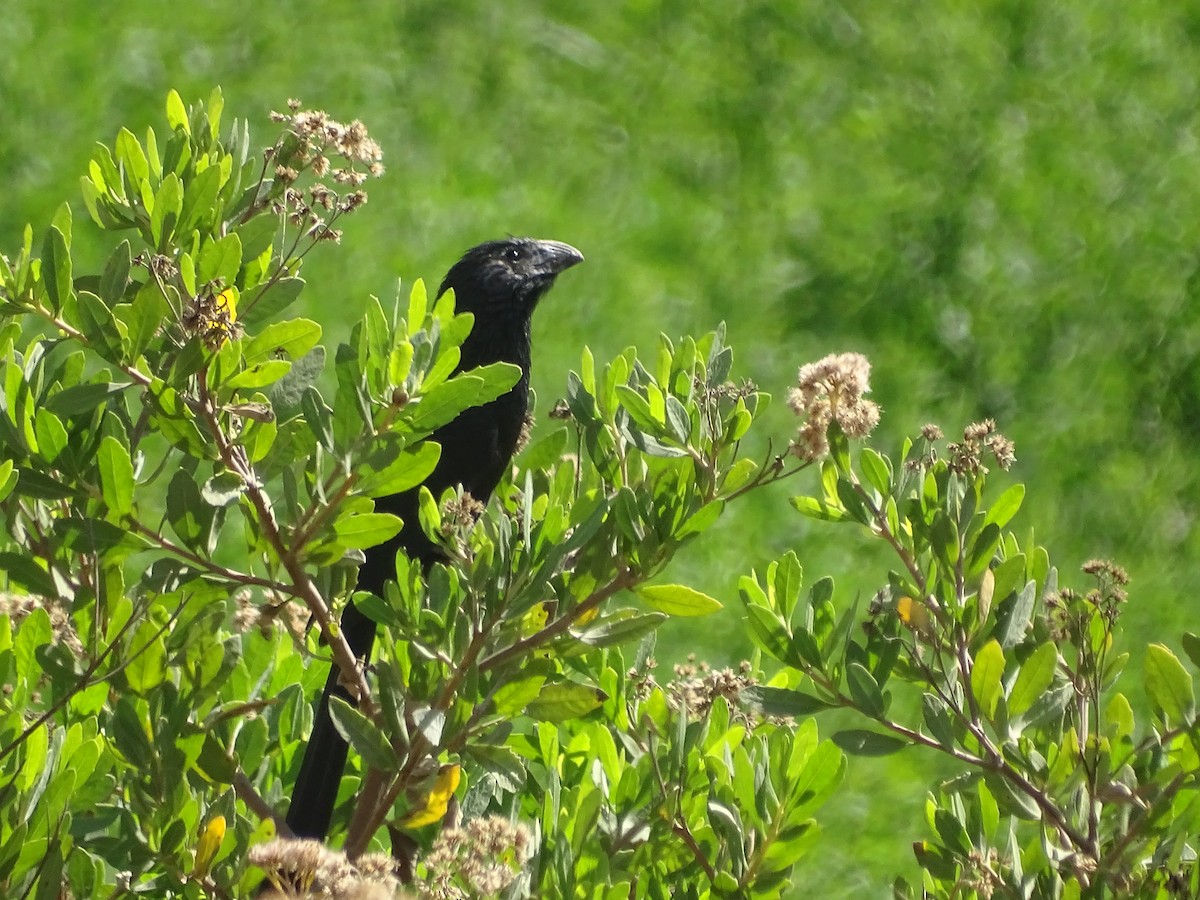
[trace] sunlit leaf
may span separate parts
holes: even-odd
[[[133,490],[134,486],[133,467],[129,452],[113,436],[107,436],[101,441],[97,454],[97,466],[99,473],[101,491],[106,505],[114,519],[129,515],[133,508]]]
[[[339,696],[330,697],[329,709],[330,717],[339,734],[349,743],[368,765],[385,770],[395,765],[396,755],[384,735],[373,722]]]
[[[1058,661],[1058,646],[1052,641],[1047,641],[1038,647],[1021,666],[1008,699],[1008,708],[1011,715],[1018,715],[1025,712],[1052,684]]]
[[[848,754],[859,756],[883,756],[890,755],[909,746],[905,740],[893,736],[865,730],[850,729],[837,732],[832,736],[833,742]]]
[[[389,513],[352,513],[338,518],[334,523],[334,531],[340,544],[356,549],[365,549],[383,543],[398,534],[402,525],[401,518]]]
[[[572,682],[561,682],[545,685],[540,692],[537,699],[526,707],[526,713],[535,719],[548,722],[561,722],[581,717],[600,707],[607,698],[605,692],[596,687]]]
[[[1153,643],[1146,648],[1144,667],[1146,692],[1156,709],[1163,711],[1173,725],[1185,725],[1191,722],[1195,714],[1195,701],[1193,685],[1191,677],[1172,651],[1163,644]]]
[[[635,589],[640,599],[657,610],[672,616],[681,617],[688,617],[708,615],[723,608],[719,601],[690,587],[677,584],[642,586]]]
[[[971,689],[980,707],[987,716],[993,716],[1002,690],[1001,681],[1005,667],[1004,653],[999,642],[993,639],[987,642],[977,653],[971,672]]]

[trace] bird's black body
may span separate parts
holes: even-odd
[[[511,463],[525,421],[529,388],[531,315],[539,300],[550,288],[558,274],[584,259],[573,247],[557,242],[517,238],[487,242],[468,251],[447,273],[437,295],[454,290],[457,311],[474,313],[474,327],[460,349],[459,372],[499,361],[519,365],[523,374],[514,389],[484,406],[469,409],[431,435],[442,447],[438,465],[425,483],[436,498],[448,487],[459,486],[481,503],[485,504]],[[328,714],[329,696],[334,693],[349,699],[338,683],[338,668],[332,667],[291,799],[287,822],[296,836],[324,839],[328,831],[348,748],[334,728]],[[417,489],[376,501],[377,510],[391,512],[403,519],[403,528],[395,539],[369,550],[358,574],[358,589],[382,595],[386,581],[395,575],[395,554],[400,549],[427,568],[441,555],[420,527],[417,512]],[[350,603],[342,617],[341,628],[354,655],[360,659],[370,659],[376,625]]]

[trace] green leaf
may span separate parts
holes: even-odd
[[[132,263],[131,252],[129,241],[125,239],[114,251],[106,264],[100,283],[99,294],[106,303],[111,306],[121,301],[127,286]]]
[[[52,309],[57,313],[70,296],[72,291],[72,262],[66,237],[57,227],[51,226],[46,233],[42,250],[42,277]]]
[[[866,730],[850,729],[837,732],[831,738],[836,745],[851,755],[872,757],[889,755],[903,749],[909,745],[901,738]]]
[[[195,548],[205,543],[215,515],[214,506],[203,499],[192,475],[182,470],[177,470],[169,483],[166,501],[167,518],[172,528],[180,540],[188,547]]]
[[[841,509],[830,505],[824,501],[810,496],[795,496],[790,499],[791,505],[803,515],[821,521],[840,522],[849,518],[845,512]]]
[[[1019,715],[1029,709],[1033,704],[1052,684],[1058,661],[1058,650],[1054,641],[1047,641],[1037,648],[1021,666],[1008,700],[1008,708],[1011,715]]]
[[[528,776],[526,763],[510,747],[490,745],[478,742],[470,742],[464,748],[463,752],[478,762],[486,775],[490,777],[501,790],[511,794],[517,793],[524,785]]]
[[[612,615],[600,618],[588,624],[585,629],[573,635],[581,642],[594,647],[603,647],[635,641],[652,632],[669,618],[665,613],[657,612],[638,614],[632,610],[620,610]]]
[[[647,604],[660,611],[672,616],[687,617],[708,615],[723,608],[720,602],[709,596],[684,585],[668,584],[669,585],[642,586],[635,589],[635,593]]]
[[[985,525],[993,525],[1002,528],[1014,517],[1021,507],[1025,494],[1025,488],[1023,484],[1014,484],[1002,493],[990,507],[984,520]]]
[[[773,687],[755,685],[742,690],[739,695],[740,699],[762,715],[795,718],[803,718],[833,707],[828,703],[818,698],[799,691]]]
[[[243,326],[250,328],[274,317],[292,304],[299,296],[305,284],[303,279],[296,277],[286,277],[274,282],[269,282],[261,288],[249,302],[243,302],[239,312],[239,320]]]
[[[212,733],[208,732],[205,736],[204,741],[196,762],[199,769],[210,779],[221,784],[232,784],[238,773],[238,764]]]
[[[178,228],[180,234],[188,234],[204,225],[204,230],[208,231],[221,186],[221,169],[217,166],[211,166],[197,174],[186,187]],[[204,221],[206,216],[210,218],[208,222]]]
[[[153,211],[151,215],[151,236],[154,247],[161,252],[165,251],[173,235],[182,209],[183,193],[181,182],[175,173],[171,172],[163,180],[155,197]]]
[[[528,715],[537,720],[557,723],[584,716],[601,706],[607,698],[606,693],[597,687],[570,682],[561,682],[544,686],[535,701],[529,704],[526,711]]]
[[[236,232],[241,240],[243,251],[243,259],[248,261],[256,259],[272,246],[275,237],[280,227],[280,220],[273,216],[259,216],[239,227]]]
[[[871,718],[880,719],[885,715],[886,710],[884,698],[876,681],[869,671],[863,666],[855,661],[847,665],[846,674],[851,696],[859,710]]]
[[[16,470],[13,462],[10,458],[9,460],[0,461],[0,502],[3,502],[12,492],[15,488],[19,479],[19,474]]]
[[[423,441],[415,446],[404,449],[395,459],[378,471],[373,470],[369,458],[360,479],[360,488],[365,495],[374,498],[401,493],[425,482],[436,466],[441,454],[441,447],[435,441]]]
[[[971,842],[964,825],[948,809],[942,808],[936,810],[934,814],[934,821],[935,829],[943,844],[952,851],[964,856],[972,851]]]
[[[233,233],[217,240],[206,243],[201,250],[198,262],[198,277],[201,283],[208,283],[220,279],[226,287],[233,285],[241,265],[242,257],[241,241],[237,234]]]
[[[1107,727],[1113,738],[1117,740],[1129,740],[1133,735],[1135,724],[1135,717],[1131,706],[1124,694],[1117,692],[1111,698],[1105,708],[1104,715]]]
[[[7,552],[0,552],[0,568],[11,582],[22,588],[30,594],[49,597],[57,595],[58,591],[50,575],[28,556],[23,553]]]
[[[665,408],[667,421],[672,435],[681,446],[688,446],[691,429],[691,420],[686,409],[680,401],[673,395],[667,395]]]
[[[412,419],[413,430],[430,432],[455,418],[464,410],[478,404],[478,400],[483,384],[482,378],[473,374],[461,374],[448,381],[439,384],[418,399]]]
[[[792,643],[786,624],[778,614],[763,606],[746,604],[746,609],[749,634],[753,642],[763,650],[777,660],[789,664],[794,664],[795,658],[792,648]]]
[[[19,495],[43,500],[56,500],[74,498],[76,493],[73,487],[58,479],[32,468],[17,468],[19,479],[16,485]]]
[[[206,112],[209,123],[211,141],[216,142],[219,138],[220,119],[224,108],[224,100],[221,88],[217,85],[210,94]]]
[[[616,393],[622,406],[628,413],[636,425],[653,435],[660,433],[664,430],[664,423],[656,418],[648,401],[633,388],[627,385],[616,385]]]
[[[1002,607],[997,617],[996,638],[1003,649],[1011,649],[1022,642],[1030,626],[1036,598],[1036,582],[1031,579],[1025,585],[1014,601]]]
[[[383,733],[372,721],[340,697],[335,695],[330,698],[329,709],[330,717],[337,731],[369,766],[387,771],[396,765],[396,755]]]
[[[803,587],[803,567],[794,551],[788,551],[773,565],[774,571],[771,585],[773,597],[773,605],[786,621],[791,621]],[[816,584],[813,589],[815,593]]]
[[[1005,665],[1004,653],[999,642],[992,638],[977,653],[971,673],[971,683],[972,693],[983,712],[989,717],[993,717],[1002,689],[1002,681]]]
[[[309,387],[304,390],[301,399],[300,406],[306,423],[314,436],[326,450],[332,451],[334,447],[334,442],[332,414],[319,393],[315,388]]]
[[[891,473],[887,462],[881,454],[869,447],[863,447],[860,453],[860,467],[868,484],[881,494],[887,496],[890,492]]]
[[[322,328],[318,323],[307,319],[296,319],[279,322],[270,323],[257,335],[246,341],[242,353],[247,366],[271,359],[287,358],[293,360],[303,357],[317,344],[322,334]]]
[[[145,283],[138,291],[131,304],[121,304],[113,307],[113,315],[125,324],[129,340],[129,355],[134,358],[138,357],[149,345],[154,336],[168,319],[171,309],[157,282],[152,280]]]
[[[922,697],[922,710],[924,722],[930,733],[944,748],[952,750],[955,745],[953,728],[945,702],[935,695],[925,692]]]
[[[302,399],[309,388],[313,386],[323,371],[326,357],[324,347],[317,345],[302,357],[294,362],[288,374],[271,386],[267,393],[277,417],[281,422],[291,419],[301,408]]]
[[[111,311],[98,296],[86,290],[80,290],[77,295],[75,310],[78,316],[82,331],[86,334],[88,340],[99,354],[109,359],[119,359],[124,355],[123,346],[125,329],[123,323],[118,322]]]
[[[1194,633],[1187,632],[1182,635],[1182,647],[1194,666],[1200,669],[1200,636]]]
[[[528,705],[538,698],[545,681],[545,675],[534,675],[528,677],[511,681],[496,690],[493,700],[496,713],[502,716],[510,716],[521,713]]]
[[[1008,779],[992,773],[984,773],[984,780],[998,805],[1001,810],[1020,819],[1028,821],[1038,821],[1041,816],[1041,810],[1034,799],[1025,792],[1017,790]]]
[[[39,453],[47,462],[53,462],[66,447],[68,440],[68,435],[61,421],[51,412],[44,408],[35,410],[34,427]]]
[[[685,521],[676,532],[675,537],[681,539],[688,536],[702,533],[715,524],[724,510],[725,500],[718,499],[707,503]]]
[[[520,458],[523,468],[533,471],[548,469],[557,464],[563,455],[568,439],[568,429],[559,427],[555,429],[525,449],[521,451]]]
[[[200,489],[200,495],[203,501],[213,507],[220,508],[228,506],[238,501],[247,488],[241,476],[231,471],[220,471],[207,480]]]
[[[137,628],[129,644],[127,662],[124,670],[125,676],[132,690],[143,696],[147,696],[164,681],[166,669],[166,646],[158,627],[149,621],[143,621]]]
[[[277,382],[291,370],[292,364],[289,360],[266,360],[247,367],[225,382],[224,387],[230,390],[245,390],[262,388]]]
[[[123,164],[126,171],[131,177],[135,187],[148,180],[149,176],[149,167],[147,158],[137,138],[128,129],[123,127],[118,134],[114,147],[117,161]]]
[[[169,91],[166,103],[166,113],[168,122],[172,130],[179,129],[190,135],[190,125],[185,107],[181,98],[177,91],[173,89]]]
[[[1145,687],[1152,704],[1166,715],[1173,726],[1189,726],[1195,714],[1195,700],[1192,680],[1187,671],[1171,650],[1164,645],[1155,643],[1147,646],[1145,658]]]
[[[131,515],[133,507],[133,490],[134,484],[133,465],[128,451],[112,435],[102,438],[97,454],[97,461],[103,498],[112,518],[118,518]]]
[[[389,513],[347,513],[339,517],[334,523],[334,529],[338,542],[347,547],[354,549],[364,549],[373,547],[386,541],[398,534],[402,526],[401,518]]]

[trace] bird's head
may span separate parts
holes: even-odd
[[[478,321],[500,313],[508,317],[514,313],[528,317],[559,274],[582,261],[584,257],[577,249],[563,242],[526,238],[509,238],[483,243],[469,250],[447,273],[438,292],[439,296],[450,288],[455,290],[457,311],[474,313]]]

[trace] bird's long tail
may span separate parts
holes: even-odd
[[[335,662],[331,668],[316,714],[314,725],[297,778],[286,821],[296,836],[324,840],[328,833],[347,756],[348,746],[335,728],[329,714],[330,696],[336,695],[352,703],[349,693],[339,684],[340,668]],[[377,626],[351,602],[344,611],[341,622],[341,629],[356,659],[369,659]]]

